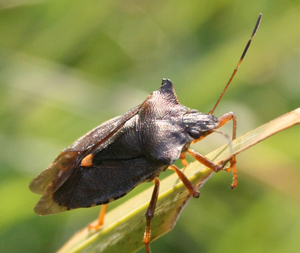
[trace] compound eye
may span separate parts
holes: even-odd
[[[195,139],[199,139],[201,135],[201,132],[200,131],[192,130],[188,130],[189,135],[193,138]]]

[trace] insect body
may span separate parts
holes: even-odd
[[[225,164],[216,164],[189,148],[190,144],[194,143],[204,138],[229,121],[233,119],[233,139],[235,138],[236,126],[236,119],[233,113],[228,113],[218,118],[212,115],[220,99],[217,102],[212,111],[206,114],[187,108],[179,103],[170,79],[163,79],[161,86],[158,90],[153,92],[144,102],[122,115],[107,121],[89,132],[60,153],[51,165],[33,180],[30,185],[31,191],[43,195],[34,209],[38,215],[47,215],[82,207],[89,207],[102,204],[105,208],[102,210],[97,228],[102,224],[105,210],[106,204],[123,196],[141,183],[149,181],[153,182],[155,186],[146,216],[147,224],[144,239],[146,251],[150,253],[150,222],[153,217],[159,189],[159,174],[167,169],[174,170],[194,197],[199,197],[199,192],[173,163],[179,158],[186,164],[185,153],[192,155],[195,159],[217,172],[223,168]],[[260,15],[253,33],[239,62],[220,98],[222,97],[244,56],[257,29],[262,15]],[[235,164],[235,156],[230,159],[230,166],[233,170],[234,178],[232,188],[236,187],[237,182]]]
[[[193,140],[198,139],[205,133],[216,128],[220,125],[219,119],[212,115],[204,114],[181,105],[178,101],[172,84],[170,80],[163,79],[160,89],[154,92],[140,105],[134,108],[125,114],[112,119],[92,130],[69,147],[61,152],[54,162],[31,183],[30,187],[32,191],[44,195],[35,207],[35,212],[41,215],[51,214],[80,207],[89,207],[94,205],[105,204],[123,196],[139,184],[145,181],[152,181],[177,160],[180,156],[183,150],[186,151]]]

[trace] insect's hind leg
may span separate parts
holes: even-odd
[[[88,228],[91,229],[96,229],[96,230],[100,228],[103,225],[105,213],[106,213],[107,205],[108,204],[103,204],[98,218],[98,221],[97,225],[88,225]]]
[[[159,188],[160,182],[158,178],[156,176],[152,182],[154,183],[154,189],[152,195],[147,211],[145,215],[146,217],[146,227],[144,235],[143,241],[145,245],[145,249],[147,253],[149,253],[151,252],[150,247],[151,227],[150,222],[151,224],[151,219],[153,218],[157,200],[159,192]]]

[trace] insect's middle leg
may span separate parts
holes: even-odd
[[[195,198],[198,198],[199,196],[199,192],[193,185],[180,169],[176,166],[174,165],[170,165],[168,168],[168,169],[173,170],[177,174],[179,178],[183,183],[189,191],[191,195]]]

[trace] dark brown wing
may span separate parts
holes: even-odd
[[[77,167],[60,188],[52,194],[45,193],[36,205],[34,210],[38,214],[43,215],[52,214],[64,211],[81,207],[89,207],[110,202],[123,196],[140,183],[150,178],[155,174],[166,168],[168,166],[160,166],[145,159],[145,157],[137,157],[137,158],[114,160],[107,160],[98,165],[93,165],[90,167]]]
[[[62,151],[54,161],[40,174],[30,183],[29,187],[31,191],[38,194],[43,195],[47,190],[49,194],[53,192],[62,185],[64,181],[68,178],[73,171],[77,163],[77,160],[81,157],[83,152],[73,151]]]
[[[49,196],[62,186],[66,180],[70,177],[74,170],[80,163],[82,159],[88,154],[92,152],[101,144],[106,141],[114,135],[126,122],[137,114],[139,110],[140,106],[139,105],[121,116],[116,117],[103,123],[80,138],[69,147],[61,152],[52,164],[44,171],[33,180],[29,186],[30,190],[35,193],[43,195],[44,194]]]

